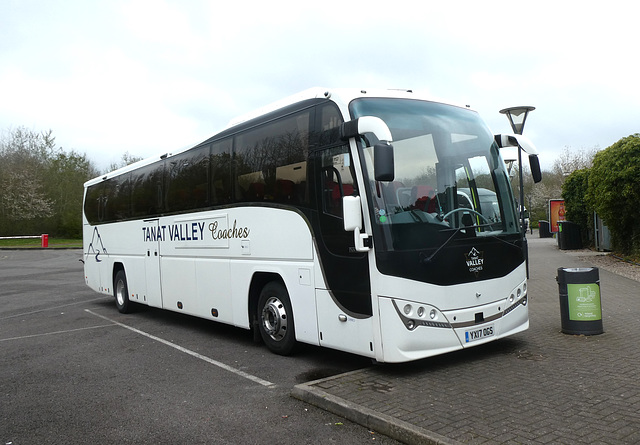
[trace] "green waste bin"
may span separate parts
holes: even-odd
[[[599,272],[597,266],[587,268],[558,268],[557,280],[559,287],[560,308],[562,332],[566,334],[579,335],[594,335],[603,333]]]

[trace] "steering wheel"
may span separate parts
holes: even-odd
[[[482,214],[472,209],[461,207],[459,208],[453,209],[453,210],[445,214],[442,218],[444,220],[454,213],[463,211],[472,213],[482,218],[486,223],[490,225],[492,223]]]

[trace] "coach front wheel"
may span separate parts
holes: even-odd
[[[128,294],[128,289],[126,277],[124,270],[119,270],[116,274],[114,281],[114,286],[113,286],[117,309],[122,313],[126,313],[130,312],[132,304],[129,299]]]
[[[273,352],[280,355],[289,355],[293,350],[296,345],[294,324],[291,303],[285,286],[279,282],[273,281],[265,285],[260,294],[257,312],[258,327],[261,337],[268,348]]]

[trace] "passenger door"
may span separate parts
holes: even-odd
[[[342,214],[342,197],[359,194],[347,144],[317,152],[314,161],[316,172],[316,188],[321,191],[321,196],[317,203],[321,238],[318,243],[324,275],[330,291],[340,306],[349,313],[363,317],[370,316],[372,312],[368,258],[367,254],[355,250],[353,232],[345,232]]]
[[[161,276],[160,271],[160,239],[162,239],[162,234],[159,238],[156,234],[153,241],[147,241],[145,244],[145,259],[146,301],[150,306],[162,308]],[[152,231],[157,234],[160,229],[159,224],[159,220],[157,219],[144,220],[145,227],[148,231]]]

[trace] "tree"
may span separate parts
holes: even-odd
[[[93,165],[86,157],[73,151],[67,153],[60,148],[56,148],[52,131],[39,133],[20,127],[6,132],[0,140],[0,235],[32,235],[42,233],[48,233],[53,236],[64,236],[79,237],[82,229],[81,219],[83,182],[99,174]]]
[[[35,133],[22,127],[9,131],[8,137],[3,137],[0,143],[0,186],[2,190],[0,202],[0,227],[5,233],[16,234],[15,230],[31,230],[34,221],[49,217],[53,214],[53,202],[45,195],[46,186],[42,181],[45,170],[46,161],[51,155],[54,149],[54,139],[50,132]]]
[[[524,186],[525,205],[529,211],[531,219],[532,225],[535,226],[539,220],[544,220],[548,219],[548,205],[550,199],[557,199],[563,196],[563,185],[566,179],[575,171],[582,169],[589,168],[591,165],[593,157],[598,150],[597,146],[590,149],[582,149],[576,150],[566,146],[562,153],[554,162],[551,170],[542,172],[542,181],[535,185],[530,175],[525,167]],[[513,189],[517,191],[517,184]]]
[[[587,149],[573,149],[566,146],[560,156],[554,161],[553,167],[553,172],[565,177],[566,177],[575,171],[591,167],[593,162],[594,157],[599,150],[599,148],[595,147]]]
[[[620,140],[595,156],[589,177],[587,195],[588,202],[593,207],[610,229],[612,240],[613,248],[626,255],[640,256],[640,213],[637,206],[640,201],[640,134],[636,133]]]
[[[85,181],[99,175],[93,164],[87,157],[72,150],[68,153],[60,151],[50,161],[46,174],[47,182],[54,185],[48,188],[47,196],[55,203],[55,212],[50,219],[51,231],[61,236],[73,238],[80,238],[82,234],[82,217],[83,185]]]
[[[0,183],[0,188],[2,189],[1,204],[3,214],[7,219],[16,221],[25,220],[32,220],[38,218],[45,218],[53,215],[53,202],[46,197],[42,183],[34,172],[27,169],[21,169],[14,171],[7,169],[3,174]]]
[[[108,173],[116,170],[139,161],[144,158],[139,157],[129,154],[129,152],[125,152],[122,156],[121,160],[118,162],[112,162],[104,173]]]
[[[565,201],[566,220],[577,224],[580,226],[583,244],[588,245],[593,233],[593,210],[585,196],[587,192],[589,183],[590,169],[584,168],[572,172],[565,180],[562,186],[562,197]]]
[[[549,200],[560,197],[561,194],[562,176],[552,171],[542,171],[542,181],[536,184],[534,184],[530,171],[526,163],[523,167],[524,204],[530,215],[530,221],[533,227],[537,226],[539,221],[548,219],[547,213]],[[510,178],[512,189],[517,200],[519,192],[519,182],[517,170],[518,166],[514,166],[511,171]]]

